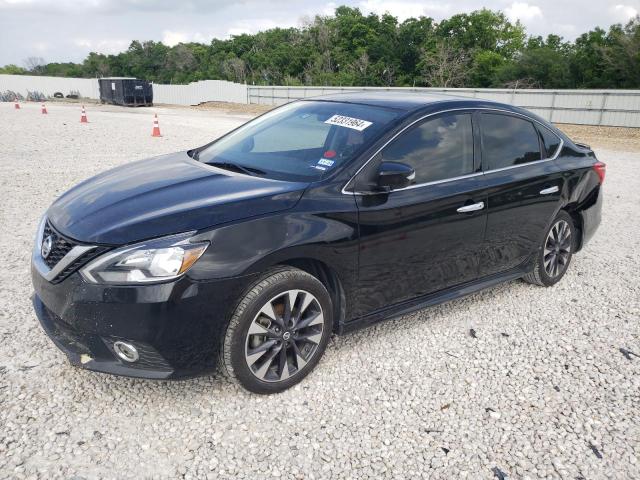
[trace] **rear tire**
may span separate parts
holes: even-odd
[[[278,393],[298,383],[311,372],[322,356],[330,337],[333,323],[331,299],[324,285],[312,275],[296,268],[284,267],[269,271],[249,289],[241,300],[228,325],[221,350],[221,363],[229,377],[251,392],[262,394]]]
[[[534,267],[532,271],[524,276],[523,280],[529,283],[541,286],[548,287],[553,285],[560,281],[565,274],[571,261],[572,255],[575,250],[576,228],[570,215],[564,211],[560,211],[547,230],[542,243],[536,256]]]

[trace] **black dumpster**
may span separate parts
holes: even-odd
[[[99,79],[99,86],[101,103],[107,103],[126,106],[153,106],[153,93],[152,84],[145,80],[127,77],[110,77]]]

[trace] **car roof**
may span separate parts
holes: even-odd
[[[487,102],[487,100],[477,100],[472,98],[460,96],[439,93],[421,92],[383,91],[364,91],[360,92],[348,92],[304,98],[308,100],[331,101],[361,104],[382,107],[398,109],[408,111],[418,110],[436,103],[447,102],[456,102],[467,101],[470,107]]]
[[[404,111],[407,117],[417,112],[421,113],[433,113],[450,108],[461,109],[495,109],[518,114],[540,123],[553,131],[567,142],[571,141],[563,132],[543,118],[533,112],[517,106],[482,98],[476,98],[432,92],[410,92],[394,90],[372,90],[368,91],[355,91],[303,98],[302,101],[323,101],[340,102],[374,106]]]
[[[406,92],[394,90],[371,90],[369,91],[356,91],[323,95],[315,97],[307,97],[300,100],[311,101],[315,100],[327,102],[338,102],[368,105],[376,107],[391,108],[404,111],[407,115],[411,115],[415,112],[426,113],[434,113],[451,108],[460,109],[468,108],[473,109],[494,109],[521,115],[541,123],[566,140],[568,137],[545,119],[524,108],[484,98],[473,98],[460,95],[452,95],[435,92]]]

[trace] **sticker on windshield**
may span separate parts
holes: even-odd
[[[335,114],[323,123],[340,126],[352,129],[359,131],[362,131],[371,125],[373,123],[364,120]]]
[[[316,165],[312,165],[314,166],[312,167],[318,170],[325,171],[334,165],[335,161],[324,158],[323,158],[318,161]]]
[[[333,160],[325,159],[321,159],[318,161],[318,165],[320,165],[330,167],[335,163]]]

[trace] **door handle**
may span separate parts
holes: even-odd
[[[457,210],[458,213],[466,213],[481,210],[484,208],[484,202],[478,202],[478,203],[462,206],[464,207],[459,207]]]
[[[559,191],[559,187],[557,186],[551,186],[553,187],[549,187],[542,190],[540,192],[541,195],[547,195],[549,194],[556,193]]]

